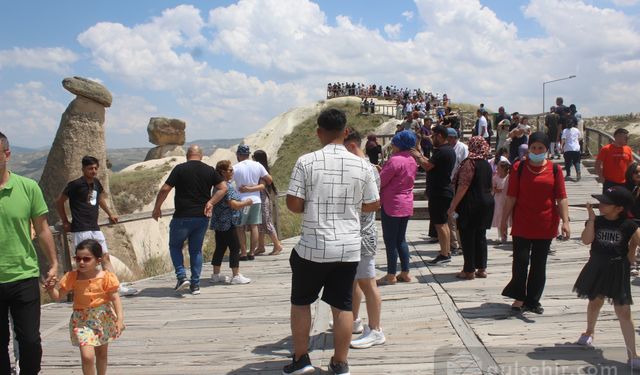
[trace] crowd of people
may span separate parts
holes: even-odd
[[[445,93],[442,97],[437,93],[428,92],[419,88],[418,89],[404,88],[399,88],[394,85],[388,86],[373,84],[369,84],[348,82],[327,83],[327,99],[347,96],[370,97],[389,100],[415,100],[422,99],[428,102],[449,101]]]
[[[371,134],[362,149],[363,136],[348,125],[345,113],[332,107],[319,113],[317,135],[323,148],[299,157],[292,171],[285,202],[291,212],[302,215],[301,236],[290,255],[291,279],[291,325],[294,355],[282,374],[303,374],[315,371],[308,354],[312,304],[319,297],[331,306],[334,351],[328,367],[334,374],[349,374],[348,348],[366,348],[387,342],[382,328],[380,288],[411,280],[406,232],[414,210],[414,188],[419,169],[425,171],[431,241],[439,244],[439,252],[428,264],[434,266],[450,264],[453,255],[463,255],[463,267],[455,276],[463,281],[490,277],[487,229],[498,228],[497,242],[506,243],[511,235],[513,256],[512,276],[501,295],[511,299],[512,314],[545,313],[541,302],[546,279],[546,264],[552,241],[570,239],[569,210],[565,184],[573,167],[578,181],[581,133],[575,107],[564,107],[559,99],[545,120],[546,132],[532,131],[525,116],[499,109],[494,135],[485,107],[479,107],[474,134],[465,142],[449,108],[435,119],[413,106],[391,141],[392,155],[380,166],[382,148]],[[106,242],[96,222],[101,207],[113,223],[119,221],[106,204],[102,187],[96,176],[100,163],[89,155],[82,160],[82,177],[69,183],[55,203],[65,230],[73,234],[76,269],[58,279],[55,245],[46,219],[47,207],[36,183],[8,171],[10,152],[8,138],[0,132],[0,249],[0,313],[13,319],[20,356],[19,366],[22,374],[38,374],[42,352],[39,329],[39,270],[31,226],[50,265],[43,283],[51,298],[58,300],[73,292],[74,305],[70,321],[71,344],[79,347],[84,374],[106,374],[108,345],[126,330],[120,294],[125,294],[110,264]],[[214,168],[202,162],[202,150],[194,144],[188,148],[187,161],[175,167],[158,193],[152,216],[157,221],[169,192],[175,189],[175,210],[169,229],[169,251],[176,275],[175,290],[199,295],[203,260],[202,245],[208,228],[216,234],[211,283],[247,284],[252,281],[240,273],[240,263],[266,252],[264,235],[271,236],[273,256],[283,251],[271,219],[270,205],[277,191],[270,174],[266,153],[241,144],[236,151],[237,163],[221,159]],[[592,346],[597,316],[605,300],[612,301],[620,324],[631,367],[640,366],[631,314],[630,276],[636,273],[636,250],[640,242],[640,165],[634,163],[626,128],[614,132],[614,142],[599,151],[595,169],[604,190],[593,197],[599,202],[600,216],[587,204],[588,217],[580,240],[591,247],[590,258],[574,284],[577,296],[589,299],[586,328],[576,343]],[[379,210],[386,259],[386,275],[376,279],[377,230],[374,213]],[[8,326],[1,329],[0,372],[10,374]],[[231,278],[222,274],[222,259],[228,251]],[[566,174],[553,161],[559,152],[564,154]],[[183,246],[188,243],[190,278],[184,265]],[[367,323],[359,316],[362,297],[366,299]],[[72,219],[70,223],[64,207],[69,199]],[[496,136],[497,150],[491,147],[492,136]]]

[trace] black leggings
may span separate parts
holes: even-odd
[[[230,268],[239,268],[239,259],[240,247],[235,226],[231,226],[231,228],[225,231],[215,230],[215,237],[216,245],[212,261],[212,265],[217,266],[221,266],[223,258],[227,248],[229,248],[229,260]]]
[[[469,273],[474,272],[478,269],[486,270],[487,266],[487,255],[488,251],[487,247],[486,230],[484,226],[479,224],[477,225],[468,224],[463,227],[457,226],[460,233],[460,240],[463,251],[464,264],[463,271]]]

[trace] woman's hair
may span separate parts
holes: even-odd
[[[263,165],[263,167],[268,171],[266,172],[270,172],[269,166],[268,165],[268,161],[266,152],[262,150],[256,150],[253,154],[253,159]]]
[[[221,173],[228,170],[231,165],[231,161],[227,160],[221,160],[219,161],[218,161],[215,168],[218,173]]]
[[[256,150],[253,154],[253,159],[261,164],[265,169],[270,174],[270,170],[268,164],[268,160],[266,152],[263,150]],[[277,194],[277,190],[275,186],[275,183],[272,182],[271,184],[267,186],[267,189],[272,191]]]
[[[627,169],[625,175],[626,183],[626,187],[632,192],[635,187],[633,180],[633,176],[638,166],[638,162],[632,162]]]
[[[103,251],[101,246],[99,242],[93,239],[86,239],[88,240],[84,240],[77,245],[75,250],[77,255],[78,250],[89,250],[95,258],[101,258],[103,254]]]

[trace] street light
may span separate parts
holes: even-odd
[[[543,82],[542,86],[543,94],[542,92],[543,109],[542,113],[544,114],[546,110],[545,103],[545,86],[546,84],[560,81],[565,80],[571,79],[576,77],[576,75],[571,75],[567,77],[566,77]]]

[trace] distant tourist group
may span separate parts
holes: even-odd
[[[291,282],[290,298],[293,359],[282,369],[283,374],[315,373],[309,354],[311,306],[319,297],[331,307],[334,352],[327,367],[333,374],[349,374],[348,348],[367,348],[387,342],[382,328],[380,287],[412,282],[406,231],[414,212],[414,184],[419,171],[426,171],[426,192],[429,202],[429,228],[423,228],[440,248],[428,266],[450,265],[452,256],[462,254],[463,264],[456,277],[462,280],[490,277],[487,230],[497,227],[499,244],[512,239],[512,276],[501,294],[513,300],[510,312],[543,314],[542,297],[546,280],[546,265],[552,241],[570,239],[569,208],[565,184],[574,168],[577,183],[581,178],[580,157],[583,151],[581,120],[574,106],[565,107],[560,97],[545,118],[544,132],[530,126],[527,117],[515,112],[509,115],[502,106],[493,117],[480,105],[471,137],[464,141],[459,121],[447,105],[441,114],[420,97],[407,99],[401,111],[406,115],[390,142],[391,154],[386,158],[374,134],[364,138],[356,129],[348,127],[345,113],[332,107],[319,113],[316,134],[323,148],[297,158],[286,192],[286,207],[302,217],[300,237],[290,254]],[[136,293],[118,283],[104,238],[97,223],[99,207],[103,209],[113,224],[119,220],[104,201],[104,189],[97,178],[98,160],[89,156],[82,159],[82,178],[69,182],[55,203],[65,231],[73,234],[76,268],[59,279],[56,251],[46,218],[47,208],[37,183],[9,172],[10,147],[7,137],[0,134],[0,313],[11,318],[16,334],[20,374],[38,374],[42,353],[39,328],[39,270],[31,226],[51,267],[42,282],[50,297],[58,301],[73,291],[73,310],[69,325],[72,344],[80,348],[83,374],[106,374],[108,345],[126,330],[120,294]],[[158,192],[152,216],[157,221],[162,215],[161,206],[173,189],[175,210],[169,226],[169,252],[176,274],[175,290],[199,295],[203,260],[202,247],[208,229],[216,234],[211,283],[248,284],[251,280],[240,273],[240,264],[266,252],[264,235],[269,235],[274,246],[269,255],[277,255],[283,250],[273,225],[270,206],[277,193],[264,151],[251,152],[243,143],[236,150],[237,164],[222,159],[214,167],[204,164],[202,151],[196,144],[188,148],[186,162],[176,165]],[[636,250],[640,242],[640,165],[634,162],[626,129],[616,129],[613,142],[599,150],[595,169],[604,190],[595,196],[600,215],[587,203],[587,220],[580,240],[591,247],[590,257],[573,286],[577,296],[589,299],[586,329],[577,339],[579,345],[592,346],[598,314],[605,300],[612,302],[621,328],[631,368],[640,366],[630,308],[632,301],[630,277],[636,273]],[[8,319],[1,323],[0,374],[11,374]],[[374,217],[379,210],[386,258],[386,275],[376,279],[377,228]],[[230,278],[220,270],[225,253],[229,255]],[[187,243],[190,265],[188,278],[182,248]],[[367,321],[359,317],[362,299],[366,299]],[[565,173],[552,161],[563,153]],[[65,204],[69,200],[72,220],[68,220]],[[354,86],[360,90],[376,90],[380,87]]]

